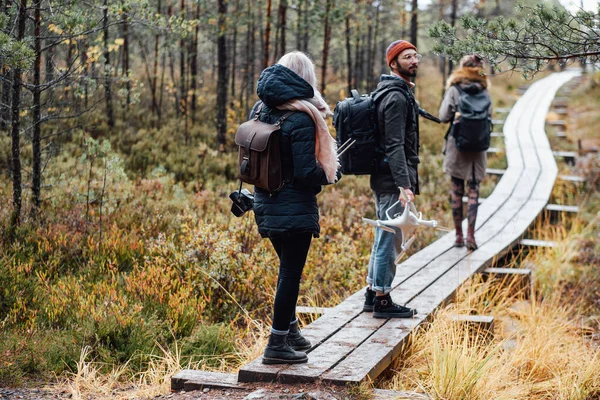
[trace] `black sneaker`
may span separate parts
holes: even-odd
[[[393,302],[390,295],[386,294],[385,296],[378,296],[375,298],[373,310],[373,318],[410,318],[417,314],[416,310],[396,304]]]
[[[367,287],[365,294],[365,300],[363,308],[363,311],[368,312],[372,312],[374,307],[376,292],[368,288]]]

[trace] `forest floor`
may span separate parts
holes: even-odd
[[[360,391],[351,391],[338,387],[325,386],[321,384],[297,384],[293,385],[261,383],[246,384],[243,389],[207,389],[187,392],[183,391],[159,395],[151,398],[157,400],[182,400],[191,399],[206,400],[229,399],[257,399],[269,400],[278,399],[335,400],[356,399],[369,397],[366,393],[357,393]],[[91,400],[96,397],[90,396],[75,396],[70,392],[65,390],[65,386],[48,386],[41,388],[0,388],[0,399],[20,399],[31,400],[70,399],[77,398]],[[403,397],[397,392],[385,391],[380,391],[377,395],[371,398],[381,399],[388,398],[422,398],[420,397]],[[126,398],[130,399],[126,392],[120,393],[116,392],[109,396],[115,399]]]

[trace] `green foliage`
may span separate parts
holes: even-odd
[[[501,16],[489,21],[468,14],[461,17],[461,31],[443,21],[438,22],[429,29],[429,36],[438,40],[433,51],[456,60],[466,54],[477,53],[490,60],[491,64],[500,71],[504,69],[519,70],[526,76],[545,69],[555,62],[562,64],[579,60],[594,63],[600,59],[597,43],[600,38],[600,26],[599,9],[594,12],[580,10],[574,15],[557,5],[551,6],[542,3],[531,6],[519,5],[518,10],[518,17],[506,19]]]
[[[181,342],[181,357],[188,363],[192,365],[199,362],[209,367],[216,368],[222,367],[225,362],[234,362],[239,361],[237,355],[235,339],[236,335],[234,330],[228,325],[222,324],[217,324],[213,325],[201,325],[188,337]]]

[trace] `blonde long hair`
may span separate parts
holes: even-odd
[[[317,80],[314,63],[305,53],[298,51],[291,51],[280,58],[277,63],[290,69],[312,86],[315,94],[314,97],[307,100],[317,107],[324,117],[327,117],[333,115],[333,113],[321,94],[317,88]]]

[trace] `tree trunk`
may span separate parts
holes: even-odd
[[[126,110],[128,110],[131,102],[131,86],[129,70],[129,32],[128,9],[123,14],[122,18],[123,30],[123,41],[124,39],[123,47],[123,76],[125,80],[126,92],[127,92],[126,99]]]
[[[192,97],[190,106],[191,110],[191,119],[193,124],[197,123],[196,122],[197,94],[198,65],[198,55],[199,33],[200,4],[200,3],[201,2],[197,2],[196,6],[195,15],[195,20],[199,22],[196,24],[194,34],[192,41],[192,48],[190,53],[191,61],[190,65],[191,79],[191,87]]]
[[[280,32],[279,45],[279,53],[282,57],[286,51],[286,31],[287,27],[286,22],[286,16],[288,4],[288,0],[280,0],[278,12],[279,28]]]
[[[32,198],[33,206],[31,209],[31,216],[33,220],[38,216],[41,206],[41,39],[41,0],[36,0],[34,4],[34,44],[35,56],[33,76],[33,105],[32,110],[33,124],[32,147],[33,152],[32,185]]]
[[[12,112],[12,130],[11,134],[12,144],[12,166],[13,200],[13,210],[10,221],[10,225],[11,237],[15,229],[20,225],[21,219],[22,197],[22,182],[21,171],[20,148],[20,108],[21,86],[21,80],[22,70],[18,66],[13,72],[11,114]],[[16,40],[21,41],[24,39],[27,16],[27,0],[20,0],[18,12],[17,33]]]
[[[452,0],[451,3],[451,8],[450,23],[452,27],[454,27],[456,23],[457,12],[458,0]],[[453,68],[453,60],[449,58],[448,63],[448,74],[449,76],[452,72]]]
[[[253,56],[256,51],[255,18],[256,13],[254,9],[251,5],[251,0],[248,0],[248,4],[249,14],[251,19],[250,32],[250,38],[249,51],[247,55],[249,67],[248,74],[247,99],[247,109],[250,108],[250,99],[252,99],[255,94],[255,68],[256,64]]]
[[[406,0],[400,0],[401,14],[401,36],[403,40],[406,38],[407,34],[407,19],[406,4]]]
[[[329,48],[331,37],[330,14],[332,7],[333,0],[326,0],[326,7],[324,19],[324,39],[322,61],[321,86],[321,92],[323,96],[325,96],[327,65],[328,62]]]
[[[353,84],[352,80],[353,76],[352,60],[351,47],[351,36],[350,17],[350,13],[348,10],[345,20],[345,42],[346,52],[347,74],[348,96],[350,96]]]
[[[306,0],[299,0],[297,5],[296,12],[297,10],[296,21],[296,49],[301,50],[302,39],[302,19],[303,17],[302,8]]]
[[[411,17],[411,24],[410,28],[411,34],[411,43],[416,47],[418,47],[417,40],[418,36],[418,0],[412,0]]]
[[[155,35],[154,53],[153,68],[153,74],[151,86],[152,106],[152,113],[159,115],[160,113],[160,109],[158,105],[157,96],[158,70],[159,48],[159,42],[160,36],[158,32]],[[161,0],[158,0],[157,9],[157,14],[160,15],[161,13]]]
[[[180,63],[180,77],[179,75],[180,83],[180,113],[186,116],[186,106],[187,99],[185,73],[186,58],[185,45],[185,39],[181,36],[179,45],[180,47],[180,55],[179,59]],[[186,19],[186,15],[185,0],[180,0],[180,6],[181,17],[184,21]],[[187,142],[187,131],[186,133],[186,144]]]
[[[239,8],[239,0],[236,0],[235,5],[235,10],[233,28],[233,34],[231,46],[232,46],[231,69],[231,97],[232,101],[236,98],[236,88],[237,58],[237,40],[238,32]]]
[[[306,4],[303,15],[303,42],[302,51],[306,53],[308,52],[309,30],[309,10],[310,4],[309,2],[305,2]]]
[[[108,47],[109,30],[108,9],[108,0],[104,0],[103,5],[103,28],[104,56],[105,60],[104,67],[104,77],[105,95],[107,119],[109,127],[114,127],[115,123],[112,101],[111,84],[111,76],[110,55]]]
[[[226,23],[227,5],[226,0],[218,0],[218,29],[217,52],[218,67],[217,88],[217,113],[216,117],[217,133],[217,141],[220,151],[225,151],[227,126],[227,83],[228,79],[227,68],[228,64],[227,60],[226,31]]]
[[[269,64],[269,45],[270,47],[271,18],[272,0],[267,0],[266,28],[265,29],[264,39],[263,64],[263,68],[267,68]]]

